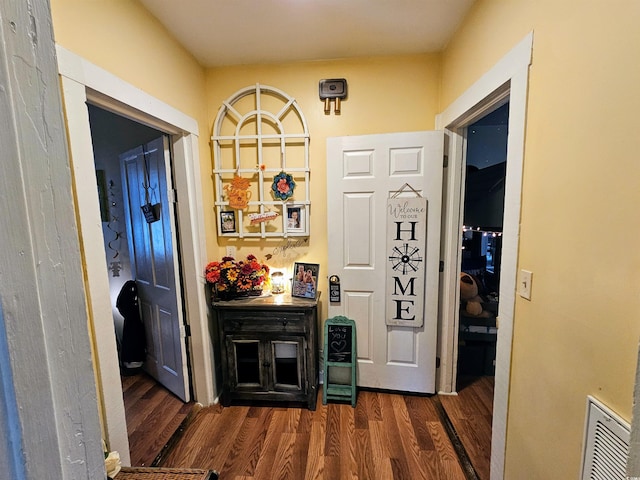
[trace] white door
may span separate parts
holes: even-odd
[[[328,275],[339,275],[341,288],[341,302],[330,302],[327,316],[343,315],[356,321],[358,369],[358,386],[432,394],[435,390],[435,375],[442,181],[444,136],[442,131],[339,137],[327,139],[328,239],[329,246]],[[403,189],[402,196],[416,196],[415,191],[427,200],[426,239],[425,251],[422,258],[425,263],[424,322],[419,328],[390,325],[385,321],[386,303],[386,277],[392,268],[387,250],[386,199],[390,199],[406,185],[412,187]]]
[[[178,275],[178,260],[175,233],[172,227],[175,223],[173,204],[168,198],[169,192],[173,192],[171,182],[169,149],[166,137],[161,137],[151,142],[120,155],[123,180],[123,189],[132,272],[138,288],[139,303],[147,337],[147,353],[144,368],[151,376],[184,401],[189,401],[189,395],[185,337],[184,332],[179,280]],[[141,208],[146,203],[159,204],[158,220],[148,223]]]

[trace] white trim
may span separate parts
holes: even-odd
[[[103,236],[99,214],[93,222],[82,221],[91,217],[99,202],[97,189],[93,183],[84,180],[95,176],[90,127],[84,86],[70,79],[62,77],[62,84],[71,161],[76,199],[76,210],[80,220],[79,227],[83,247],[81,251],[87,280],[85,286],[93,322],[94,347],[96,351],[98,376],[98,391],[102,393],[105,432],[110,448],[118,451],[124,464],[129,465],[129,450],[123,401],[111,398],[117,393],[121,396],[120,379],[116,342],[114,333],[111,300],[109,294],[109,287]],[[91,161],[76,161],[72,159],[87,159]],[[114,386],[107,390],[104,386]]]
[[[203,270],[206,260],[206,239],[203,228],[204,222],[204,211],[202,203],[201,177],[198,138],[194,135],[185,135],[173,139],[174,178],[176,190],[180,192],[188,192],[188,196],[178,201],[177,206],[180,227],[180,236],[183,282],[182,291],[191,329],[190,353],[192,365],[191,377],[195,400],[206,405],[213,404],[217,398],[214,383],[214,357],[212,336],[209,330],[208,307]],[[175,168],[179,164],[184,168]]]
[[[533,32],[530,32],[509,52],[467,90],[442,112],[436,116],[436,129],[447,128],[448,125],[458,125],[464,117],[469,117],[473,108],[486,102],[487,97],[491,97],[501,86],[510,81],[512,77],[523,69],[527,70],[531,62],[533,39]]]
[[[60,46],[56,44],[56,48],[59,70],[60,74],[79,83],[92,90],[102,97],[106,103],[101,103],[95,95],[91,100],[101,106],[108,106],[110,110],[120,114],[120,109],[124,109],[129,112],[127,116],[131,117],[133,109],[137,110],[145,115],[156,119],[163,123],[152,125],[168,133],[175,133],[179,131],[196,135],[199,134],[197,121],[140,89],[128,83]],[[173,126],[173,130],[168,130],[160,125]],[[86,95],[91,98],[91,92]]]
[[[171,134],[174,157],[175,188],[180,194],[178,205],[180,249],[182,257],[183,289],[188,321],[191,327],[191,376],[195,399],[204,405],[215,402],[213,355],[204,282],[201,271],[206,261],[206,246],[202,202],[200,165],[198,155],[198,126],[197,121],[61,47],[57,46],[59,72],[61,76],[75,184],[77,208],[84,251],[83,255],[87,276],[87,288],[94,331],[98,361],[99,389],[104,410],[106,435],[111,450],[119,450],[124,465],[129,463],[129,451],[123,405],[108,284],[108,276],[100,220],[98,196],[94,184],[85,180],[95,176],[90,128],[86,102],[90,102]]]
[[[449,168],[447,174],[447,202],[443,233],[445,267],[441,299],[458,299],[458,285],[461,215],[460,194],[463,183],[464,128],[475,120],[504,101],[507,92],[510,102],[503,241],[500,294],[500,312],[498,334],[492,432],[491,467],[491,480],[502,480],[504,473],[508,404],[518,251],[525,127],[529,65],[532,57],[533,35],[532,31],[492,68],[436,118],[436,128],[447,130],[450,137]],[[440,330],[441,364],[438,389],[444,392],[451,392],[455,388],[457,345],[458,302],[443,302]]]

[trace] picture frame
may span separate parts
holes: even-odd
[[[291,293],[292,297],[298,297],[312,299],[316,299],[318,294],[319,264],[295,262],[294,264],[292,284]]]
[[[306,211],[304,205],[294,204],[286,204],[285,207],[285,213],[286,231],[294,233],[299,232],[305,232],[305,213]]]
[[[236,224],[235,211],[228,210],[230,211],[220,211],[220,226],[222,234],[229,233],[236,233]]]

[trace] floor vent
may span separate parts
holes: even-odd
[[[582,480],[626,480],[626,467],[630,438],[630,425],[622,419],[610,409],[593,397],[588,396],[583,455]]]

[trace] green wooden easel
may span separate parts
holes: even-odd
[[[323,397],[323,405],[327,404],[327,399],[338,400],[350,400],[353,408],[356,404],[356,369],[357,365],[356,344],[356,328],[355,321],[342,316],[337,316],[325,321],[324,332],[324,374]],[[330,368],[343,369],[351,368],[350,384],[344,380],[349,377],[348,373],[344,376],[340,375],[340,382],[330,379]]]

